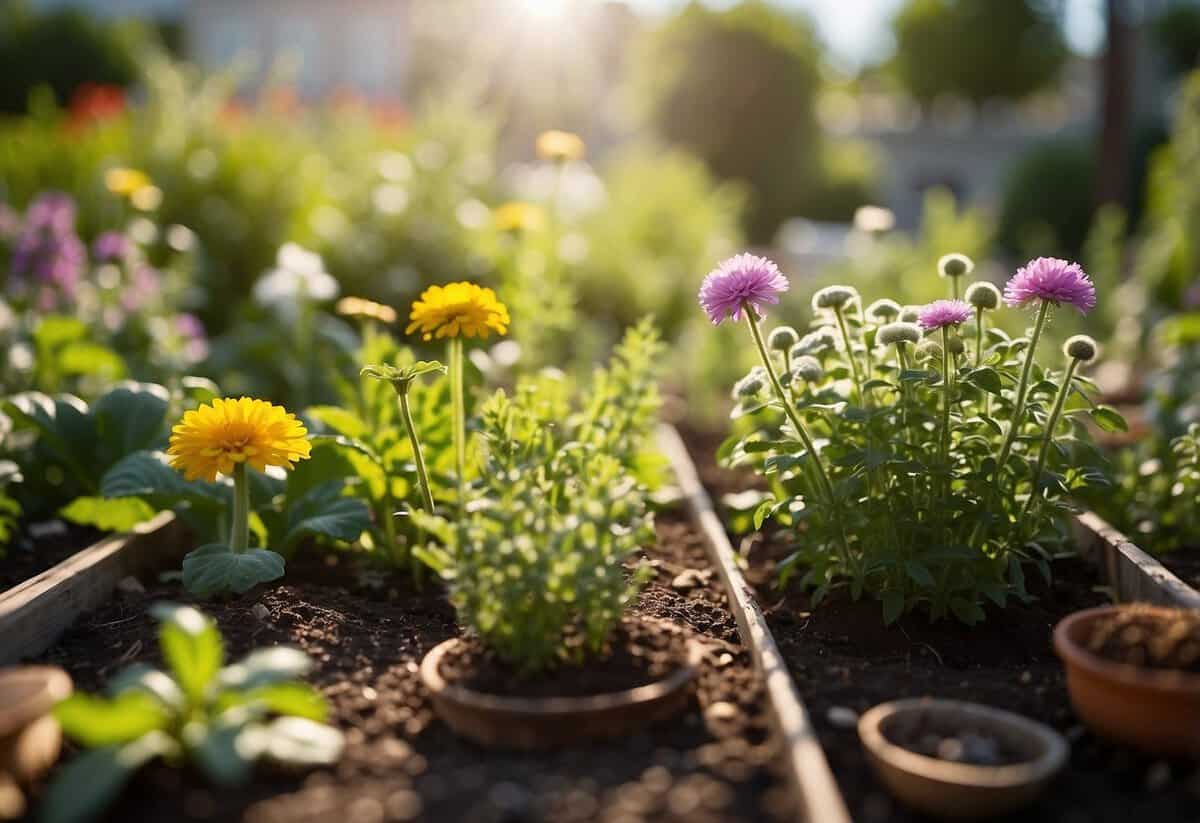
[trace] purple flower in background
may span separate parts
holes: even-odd
[[[25,220],[27,231],[33,229],[45,230],[57,235],[73,233],[76,217],[76,205],[70,195],[61,192],[49,191],[37,196],[27,209]]]
[[[156,297],[161,292],[161,273],[152,266],[142,263],[133,269],[130,282],[121,293],[121,302],[124,309],[129,312],[134,312],[145,306],[147,302]]]
[[[175,317],[175,329],[183,339],[184,355],[190,362],[194,363],[204,360],[208,354],[207,336],[203,325],[199,318],[189,313],[181,313]]]
[[[1005,286],[1004,294],[1005,302],[1011,307],[1023,307],[1035,300],[1043,300],[1057,305],[1065,303],[1073,306],[1085,315],[1096,306],[1096,294],[1094,284],[1079,264],[1056,258],[1043,257],[1032,260],[1017,271]]]
[[[763,305],[768,304],[777,304],[781,293],[789,290],[789,283],[775,263],[766,258],[744,253],[724,261],[705,278],[699,293],[699,302],[713,324],[720,324],[727,316],[738,322],[744,306],[751,306],[760,317],[765,316]]]
[[[128,253],[130,246],[128,239],[123,233],[116,231],[106,231],[97,237],[93,243],[92,252],[96,259],[103,262],[109,262],[121,259]]]
[[[962,300],[951,300],[943,299],[932,302],[921,309],[918,318],[919,325],[926,331],[940,329],[949,326],[957,326],[967,321],[972,315],[972,307]]]
[[[27,210],[23,226],[16,240],[11,261],[11,269],[18,288],[22,286],[22,280],[32,278],[42,285],[51,287],[68,300],[73,299],[87,263],[87,249],[74,231],[75,213],[75,202],[67,195],[55,192],[47,192],[37,197]],[[39,307],[52,302],[54,296],[42,290],[38,299]]]

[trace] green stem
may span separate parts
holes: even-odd
[[[743,304],[743,309],[753,338],[775,394],[809,454],[821,486],[838,524],[844,563],[850,565],[852,561],[838,505],[831,482],[813,442],[798,413],[789,401],[776,373],[761,333],[754,309],[749,304]]]
[[[998,487],[1003,469],[1006,463],[1022,423],[1029,380],[1035,355],[1036,348],[1047,318],[1051,304],[1049,301],[1043,300],[1039,308],[1033,332],[1027,349],[1020,379],[1018,385],[1012,419],[998,456],[996,466],[996,483],[993,488]]]
[[[949,451],[950,431],[950,412],[952,400],[952,385],[951,356],[949,348],[949,326],[943,326],[941,330],[942,334],[943,360],[943,403],[939,447],[939,453],[940,461],[945,472],[944,492],[948,496],[950,485]]]
[[[851,341],[841,307],[839,305],[834,311],[846,350],[846,354],[850,365],[853,379],[860,402],[866,405],[868,401],[863,393],[861,377]]]
[[[422,449],[412,416],[406,387],[402,390],[398,389],[398,396],[401,415],[406,427],[415,462],[424,508],[431,515],[436,514],[425,462]]]
[[[230,536],[230,549],[235,553],[245,552],[249,546],[249,519],[250,493],[246,467],[245,463],[240,462],[235,465],[233,473],[234,483],[234,498],[233,515]]]
[[[948,279],[950,279],[952,284],[952,299],[956,300],[960,299],[959,277],[953,276]]]
[[[982,361],[983,344],[984,332],[984,309],[981,307],[976,307],[976,339],[975,368],[980,368]]]
[[[1035,465],[1032,477],[1033,487],[1022,510],[1022,516],[1018,518],[1016,526],[1019,529],[1035,500],[1041,497],[1042,484],[1039,483],[1049,449],[1054,437],[1054,433],[1063,410],[1079,360],[1071,358],[1063,381],[1058,390],[1053,408],[1046,426],[1043,439]]]
[[[453,424],[453,436],[455,455],[457,490],[457,499],[460,517],[465,511],[465,480],[466,446],[464,386],[463,344],[460,338],[454,337],[448,341],[448,355],[451,389]]]

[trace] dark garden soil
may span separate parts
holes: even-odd
[[[682,514],[664,513],[658,518],[659,545],[647,555],[656,572],[633,613],[668,620],[695,632],[708,648],[693,703],[681,717],[623,740],[538,754],[487,751],[458,738],[434,716],[417,671],[423,654],[458,631],[453,612],[434,585],[418,593],[399,576],[359,575],[348,556],[303,555],[290,565],[284,581],[229,600],[200,605],[218,621],[232,657],[259,646],[286,643],[305,649],[317,662],[310,679],[330,700],[332,722],[347,733],[347,749],[336,768],[291,775],[260,768],[252,785],[233,790],[209,788],[192,770],[153,765],[142,772],[105,819],[113,823],[202,821],[383,823],[387,821],[566,821],[615,820],[759,821],[791,818],[793,813],[787,786],[778,775],[778,748],[769,736],[762,691],[697,535]],[[145,610],[156,599],[189,600],[176,585],[148,584],[148,592],[122,595],[81,619],[42,660],[65,666],[81,689],[96,690],[124,666],[135,661],[159,662],[154,623]]]
[[[1124,610],[1097,621],[1083,644],[1090,652],[1113,661],[1143,667],[1196,673],[1200,672],[1200,615],[1183,609],[1166,612],[1153,607],[1135,608]]]
[[[1181,548],[1164,554],[1158,555],[1157,558],[1164,566],[1192,588],[1200,589],[1200,545]]]
[[[972,628],[948,621],[932,624],[922,617],[909,617],[890,628],[884,627],[878,603],[833,597],[814,609],[806,596],[794,587],[782,593],[774,583],[773,563],[788,552],[785,534],[741,538],[741,550],[749,564],[748,579],[754,585],[773,632],[817,728],[818,735],[854,819],[860,823],[922,819],[897,805],[873,775],[854,728],[859,715],[878,703],[898,698],[931,696],[974,701],[1023,714],[1059,729],[1072,744],[1071,762],[1038,804],[1012,820],[1066,823],[1126,823],[1131,820],[1192,823],[1200,820],[1200,774],[1195,763],[1162,761],[1095,739],[1076,719],[1069,704],[1062,667],[1051,648],[1051,630],[1058,620],[1073,611],[1108,602],[1091,569],[1076,560],[1055,563],[1053,584],[1040,586],[1033,604],[992,611],[984,623]],[[714,454],[704,440],[688,438],[701,473],[714,481],[710,488],[713,498],[745,488],[737,478],[714,467]]]
[[[102,538],[104,533],[93,528],[79,526],[56,520],[38,524],[20,524],[15,538],[8,546],[0,550],[0,593],[49,569]]]

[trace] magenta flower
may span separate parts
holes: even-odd
[[[92,250],[95,258],[104,262],[119,260],[127,254],[129,247],[129,243],[125,235],[118,231],[106,231],[97,237],[93,244]]]
[[[789,282],[775,263],[766,258],[744,253],[724,261],[705,278],[699,293],[699,302],[713,324],[718,325],[729,316],[736,322],[741,319],[742,308],[747,305],[752,307],[761,319],[765,315],[764,304],[778,304],[780,294],[789,289]]]
[[[1079,264],[1056,258],[1041,257],[1031,261],[1017,271],[1005,286],[1004,294],[1005,302],[1011,307],[1023,307],[1035,300],[1044,300],[1056,305],[1065,303],[1073,306],[1085,315],[1096,306],[1096,296],[1094,284]]]
[[[971,318],[973,312],[970,305],[961,300],[953,300],[941,299],[927,305],[921,309],[918,318],[919,325],[926,331],[943,328],[949,326],[957,326]]]

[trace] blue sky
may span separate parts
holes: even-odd
[[[778,5],[807,11],[813,16],[821,35],[837,57],[851,66],[861,65],[887,53],[890,49],[890,19],[904,0],[774,0]],[[1073,48],[1086,53],[1093,53],[1103,42],[1103,0],[1065,0],[1067,38]],[[651,14],[664,12],[685,4],[687,0],[626,0],[633,6]],[[704,0],[716,7],[731,5],[735,0]],[[993,0],[1004,3],[1010,0]]]

